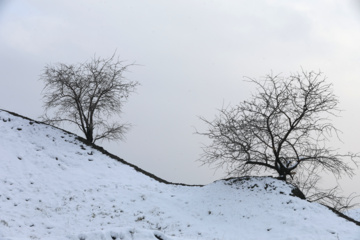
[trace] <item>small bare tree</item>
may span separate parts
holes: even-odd
[[[120,114],[123,105],[139,83],[134,81],[129,81],[124,78],[123,73],[127,70],[130,65],[123,65],[119,59],[115,59],[115,54],[107,59],[103,59],[95,57],[88,62],[77,64],[65,64],[61,63],[54,65],[50,65],[46,66],[41,78],[45,83],[43,94],[45,113],[43,117],[46,122],[54,124],[68,122],[76,125],[84,134],[87,140],[92,143],[101,139],[114,140],[123,139],[125,132],[129,129],[129,124],[110,123],[109,120],[112,116]],[[50,108],[55,115],[49,118],[48,114]]]
[[[303,71],[286,77],[268,75],[262,80],[248,79],[257,86],[257,90],[250,101],[245,101],[234,107],[221,108],[219,115],[212,121],[201,118],[209,127],[207,131],[198,134],[204,135],[210,138],[211,143],[203,148],[204,152],[200,160],[204,163],[214,164],[219,168],[226,168],[229,175],[249,175],[265,170],[275,171],[281,179],[286,180],[287,176],[291,176],[295,173],[295,169],[305,167],[310,165],[317,169],[326,170],[338,177],[343,174],[352,175],[354,170],[344,161],[343,157],[349,157],[352,161],[357,155],[352,153],[344,154],[338,153],[337,150],[326,146],[325,143],[332,134],[337,134],[338,131],[327,117],[327,115],[336,115],[338,100],[333,93],[331,84],[325,83],[325,78],[321,72],[307,72]]]

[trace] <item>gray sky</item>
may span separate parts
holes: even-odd
[[[335,93],[340,97],[341,118],[335,119],[335,125],[344,132],[341,137],[344,143],[337,145],[344,151],[360,152],[359,140],[360,132],[360,93],[360,4],[351,0],[320,0],[316,1],[260,0],[256,1],[234,0],[96,0],[54,0],[50,1],[30,0],[0,0],[0,72],[1,76],[0,107],[36,119],[42,114],[41,92],[43,85],[38,79],[43,67],[49,63],[73,63],[84,62],[93,56],[110,57],[116,49],[120,57],[129,63],[136,62],[140,66],[134,66],[126,77],[142,84],[126,105],[122,120],[134,124],[125,142],[102,144],[105,148],[132,163],[169,181],[197,184],[205,184],[222,177],[221,170],[214,175],[213,169],[196,162],[201,152],[201,144],[208,140],[193,134],[196,128],[201,130],[205,127],[198,116],[212,119],[223,104],[235,104],[249,97],[252,86],[243,81],[245,77],[260,77],[271,72],[287,74],[301,70],[322,70],[334,86]],[[360,192],[360,170],[358,176],[351,181],[345,180],[342,185],[346,192]]]

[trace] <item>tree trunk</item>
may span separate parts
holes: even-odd
[[[286,181],[286,174],[279,174],[279,177],[277,179],[281,180]]]
[[[281,168],[277,170],[278,174],[279,174],[278,179],[281,180],[286,181],[286,177],[288,174],[288,173],[284,167],[279,167]]]
[[[93,143],[94,139],[93,138],[93,129],[88,128],[86,133],[85,133],[87,141],[91,143]]]

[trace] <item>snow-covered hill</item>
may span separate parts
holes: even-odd
[[[0,109],[0,239],[63,239],[86,240],[97,239],[122,240],[154,240],[199,239],[204,240],[273,239],[360,240],[360,227],[336,215],[325,207],[293,196],[293,187],[270,177],[259,177],[221,180],[205,186],[185,186],[162,183],[114,159],[77,139],[74,135],[53,127],[11,114]]]

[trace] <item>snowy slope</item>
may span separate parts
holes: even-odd
[[[53,127],[22,118],[0,110],[0,239],[72,239],[80,240],[103,239],[168,240],[185,239],[218,240],[253,239],[337,239],[360,240],[360,227],[339,217],[321,205],[308,202],[292,195],[293,187],[273,178],[264,177],[221,180],[202,187],[165,184],[151,178],[77,140],[76,136]]]
[[[360,208],[355,208],[357,209],[351,209],[347,211],[346,215],[356,220],[356,221],[360,221]]]

